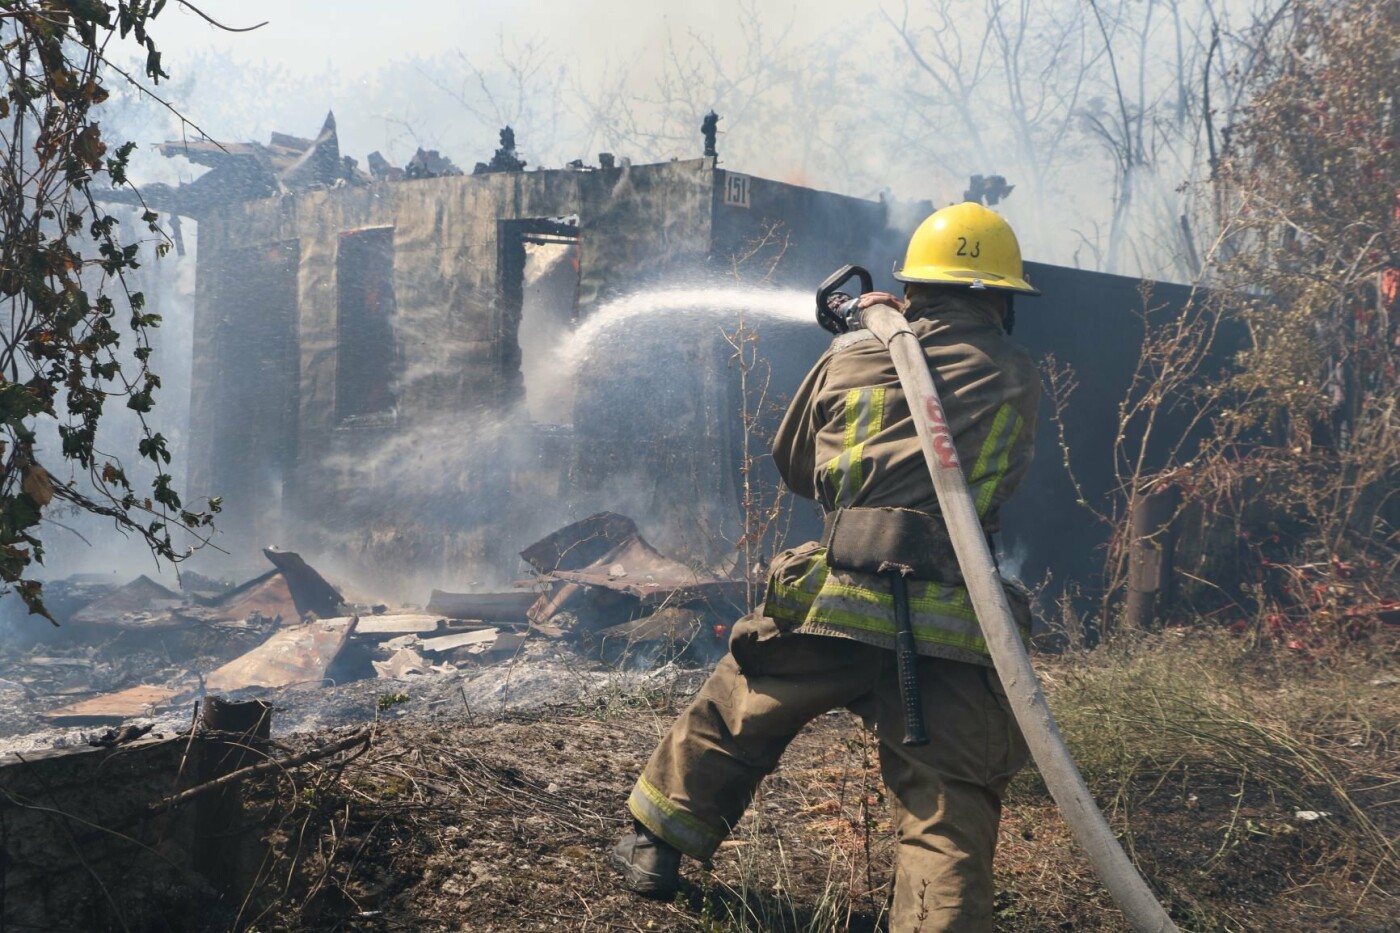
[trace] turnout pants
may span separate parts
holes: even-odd
[[[890,926],[891,932],[992,931],[994,902],[993,861],[1003,791],[1029,756],[994,670],[977,665],[926,656],[918,660],[923,703],[930,744],[916,749],[902,745],[903,725],[894,652],[845,638],[779,632],[771,619],[753,614],[736,623],[728,653],[652,755],[628,802],[632,813],[649,830],[685,854],[707,860],[743,814],[762,778],[775,768],[784,749],[806,723],[825,712],[844,707],[859,715],[878,737],[882,773],[893,802],[898,840],[895,893]]]

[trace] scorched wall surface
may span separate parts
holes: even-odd
[[[314,192],[235,205],[200,222],[189,488],[196,494],[225,494],[226,529],[261,544],[273,539],[387,554],[453,566],[488,555],[479,515],[465,515],[441,495],[480,500],[509,491],[510,479],[472,451],[472,433],[496,434],[520,402],[516,318],[499,300],[502,221],[577,217],[580,273],[578,312],[581,319],[611,294],[703,265],[709,249],[713,175],[711,159],[592,172],[558,171],[436,178]],[[336,389],[346,384],[338,258],[348,235],[377,228],[392,231],[392,301],[387,305],[395,366],[387,410],[346,415]],[[404,489],[366,490],[380,473],[388,484],[404,458],[429,454],[413,443],[414,431],[427,425],[440,432],[447,421],[459,425],[450,458],[422,469],[452,475],[432,503],[407,503]]]

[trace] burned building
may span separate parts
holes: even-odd
[[[199,221],[189,490],[225,497],[224,528],[237,540],[295,546],[391,579],[465,584],[514,574],[519,548],[564,521],[607,508],[632,514],[658,541],[705,534],[714,560],[736,536],[746,399],[737,398],[734,350],[722,337],[748,311],[772,376],[757,421],[769,420],[828,340],[801,303],[830,270],[851,261],[873,269],[882,288],[911,231],[934,205],[847,197],[730,171],[713,156],[641,166],[603,154],[599,166],[526,171],[512,150],[467,176],[436,154],[420,154],[415,172],[400,172],[375,153],[368,175],[340,155],[331,120],[316,140],[276,137],[269,146],[165,150],[215,166],[194,184],[158,192],[156,205]],[[1137,281],[1031,264],[1028,273],[1047,295],[1021,314],[1018,335],[1037,353],[1080,364],[1083,403],[1070,430],[1092,450],[1109,427],[1141,333]],[[1075,511],[1047,423],[1040,463],[1007,517],[1007,532],[1029,547],[1025,575],[1086,576],[1101,532]],[[558,351],[610,315],[618,321],[614,338],[569,363]],[[237,182],[211,198],[218,172]],[[1156,300],[1181,301],[1182,293],[1162,288]],[[1110,479],[1090,474],[1097,491]]]

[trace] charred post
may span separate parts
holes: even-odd
[[[1129,522],[1129,560],[1128,591],[1125,609],[1125,622],[1135,628],[1145,630],[1156,628],[1170,611],[1175,543],[1175,518],[1180,500],[1179,491],[1174,485],[1144,494],[1137,500]]]
[[[234,784],[210,792],[199,799],[195,807],[196,843],[194,854],[195,868],[225,894],[245,890],[255,866],[247,863],[259,829],[245,820],[242,786]],[[213,781],[265,758],[271,733],[271,704],[260,700],[233,702],[217,697],[207,697],[202,707],[201,726],[209,738],[203,743],[198,772],[201,784]]]

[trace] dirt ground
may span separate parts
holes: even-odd
[[[625,827],[624,799],[650,751],[675,714],[668,698],[637,696],[628,701],[532,712],[484,722],[445,712],[439,722],[385,722],[368,752],[342,767],[270,781],[250,801],[266,820],[274,854],[263,866],[262,904],[246,904],[243,921],[259,931],[776,930],[882,930],[894,847],[871,740],[848,713],[824,715],[798,737],[745,820],[708,867],[686,862],[685,887],[673,902],[653,903],[622,892],[606,863],[606,849]],[[1118,783],[1099,800],[1185,930],[1330,930],[1369,933],[1395,929],[1394,873],[1351,847],[1345,813],[1302,819],[1276,774],[1268,782],[1184,753],[1180,760],[1117,775],[1091,775],[1091,784]],[[999,931],[1119,931],[1124,925],[1077,849],[1032,768],[1014,783],[1004,815],[998,859]],[[1396,794],[1365,783],[1360,769],[1356,797],[1394,843]],[[1393,729],[1371,737],[1381,754],[1398,745]],[[1400,701],[1400,689],[1376,679],[1378,695]]]
[[[317,876],[302,903],[279,905],[255,924],[259,929],[468,930],[718,930],[744,897],[781,901],[774,887],[796,889],[833,868],[863,866],[868,845],[872,869],[868,876],[830,879],[861,894],[852,901],[851,929],[872,929],[883,908],[891,844],[878,829],[866,835],[862,823],[881,821],[875,772],[869,767],[873,749],[848,713],[823,716],[798,739],[745,822],[707,870],[687,861],[685,888],[674,903],[646,902],[617,889],[605,852],[627,824],[623,803],[634,779],[672,715],[668,710],[640,707],[593,716],[563,714],[519,716],[481,725],[396,723],[382,734],[371,751],[345,769],[342,781],[319,785],[336,798],[279,811],[281,864],[271,867],[274,875],[298,858],[301,824],[336,823],[337,848],[299,854],[298,876]],[[781,863],[755,866],[749,850],[769,849],[756,838],[775,828],[785,844]]]

